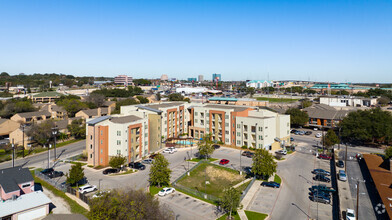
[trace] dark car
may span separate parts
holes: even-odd
[[[336,190],[323,184],[318,184],[320,185],[314,185],[309,189],[312,191],[316,191],[316,190],[328,192],[335,192]]]
[[[314,177],[312,178],[315,180],[329,183],[330,181],[330,179],[324,175],[318,174]]]
[[[344,168],[344,162],[341,160],[340,159],[337,163],[337,166],[340,168]]]
[[[216,144],[212,146],[215,148],[213,149],[219,149],[220,147],[221,146]]]
[[[248,158],[252,158],[254,155],[253,151],[252,153],[251,151],[247,156]]]
[[[244,153],[243,151],[241,155],[243,156],[247,156],[252,152],[248,151],[244,151]]]
[[[315,196],[315,195],[311,197],[312,199],[312,201],[317,202],[323,203],[326,204],[330,204],[330,198],[322,196]]]
[[[310,192],[310,195],[320,197],[322,197],[320,196],[330,198],[330,193],[325,191],[319,190],[314,190]]]
[[[46,175],[53,172],[55,170],[52,168],[48,168],[41,171],[41,173],[45,175]]]
[[[280,186],[280,184],[276,182],[263,182],[262,181],[261,186],[271,187],[275,188],[279,188]]]
[[[293,129],[289,132],[292,133],[296,133],[298,131],[294,129]]]
[[[294,138],[292,137],[290,137],[290,141],[294,141]]]
[[[322,174],[323,175],[330,176],[330,172],[327,171],[322,169],[315,169],[311,172],[314,174]]]
[[[145,169],[145,165],[141,164],[143,163],[137,162],[131,162],[130,164],[129,162],[129,167],[132,168],[140,170],[144,170]]]
[[[63,176],[65,174],[61,171],[53,171],[52,173],[48,173],[47,176],[52,179],[53,178],[55,178]]]
[[[105,175],[114,173],[118,173],[119,171],[119,169],[111,168],[107,168],[109,169],[105,169],[102,173]]]
[[[229,160],[225,159],[221,159],[219,163],[221,165],[225,165],[229,163]]]
[[[320,159],[330,160],[331,158],[331,157],[325,154],[321,154],[317,157]]]
[[[313,133],[311,131],[307,131],[306,130],[305,135],[311,135]]]

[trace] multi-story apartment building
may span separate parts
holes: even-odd
[[[202,138],[206,133],[210,133],[213,141],[222,142],[227,145],[246,146],[256,148],[264,148],[268,150],[275,150],[279,148],[282,143],[288,143],[290,139],[290,116],[286,115],[281,115],[273,111],[251,107],[244,107],[229,105],[213,105],[210,104],[206,105],[194,106],[190,107],[190,121],[189,132],[192,137],[197,138]]]
[[[107,166],[111,157],[118,155],[125,156],[129,162],[137,160],[149,154],[149,134],[148,130],[149,126],[148,119],[139,117],[134,115],[122,116],[117,115],[117,117],[107,115],[109,116],[102,116],[91,120],[87,122],[87,131],[86,145],[88,156],[88,164],[95,166],[101,165],[102,166]]]
[[[212,141],[221,142],[227,145],[244,146],[274,150],[279,149],[281,145],[290,141],[290,116],[279,114],[270,110],[253,107],[229,105],[217,105],[196,103],[172,102],[150,104],[122,106],[120,115],[111,115],[103,116],[87,121],[87,131],[86,146],[88,154],[88,164],[96,166],[107,166],[111,156],[122,155],[127,157],[129,162],[140,159],[144,156],[162,149],[162,141],[180,136],[186,132],[195,139],[203,138],[207,134],[211,134]]]
[[[132,85],[132,77],[125,75],[119,75],[114,78],[114,83],[120,85],[129,86],[127,85]]]

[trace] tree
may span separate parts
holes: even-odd
[[[167,159],[161,154],[158,154],[155,158],[153,162],[151,167],[149,176],[150,178],[150,183],[151,185],[160,187],[163,185],[165,186],[170,184],[170,176],[172,171],[169,168],[169,163]]]
[[[391,99],[385,96],[381,96],[378,100],[378,103],[383,106],[389,104],[391,100]]]
[[[113,114],[117,113],[116,114],[120,113],[121,106],[134,105],[139,104],[139,102],[138,102],[133,98],[129,98],[127,99],[121,100],[116,102],[115,111],[114,110]]]
[[[69,117],[74,117],[77,112],[83,109],[87,109],[87,104],[77,99],[64,99],[62,100],[57,102],[57,105],[62,106],[67,112]]]
[[[125,164],[127,159],[125,159],[127,158],[121,155],[117,155],[113,157],[112,157],[109,162],[109,165],[113,168],[117,168],[117,169],[121,168],[121,166]]]
[[[90,206],[90,211],[88,215],[89,219],[95,220],[106,219],[120,220],[125,219],[129,219],[140,220],[144,219],[159,220],[166,220],[173,219],[173,214],[170,210],[163,207],[159,205],[159,200],[147,193],[141,190],[136,191],[132,189],[123,190],[119,190],[111,190],[111,192],[102,194],[102,196],[92,199]]]
[[[136,86],[142,85],[144,86],[151,85],[151,81],[150,81],[146,79],[134,79],[133,82]]]
[[[31,127],[31,129],[27,130],[26,134],[29,138],[30,137],[39,144],[43,146],[43,145],[47,144],[52,137],[53,137],[52,132],[52,128],[56,127],[55,126],[54,122],[51,120],[46,120],[39,124],[33,124]]]
[[[327,131],[327,133],[324,138],[324,147],[325,145],[328,149],[329,148],[335,145],[336,143],[337,145],[340,141],[338,137],[335,132],[331,129]]]
[[[221,202],[222,207],[228,214],[229,212],[229,219],[231,219],[231,215],[236,213],[238,208],[240,208],[240,204],[241,192],[235,188],[231,187],[229,188],[224,190],[224,195]]]
[[[96,93],[92,93],[87,97],[86,101],[89,102],[93,103],[96,107],[101,107],[105,102],[105,96],[102,94]]]
[[[390,146],[385,149],[385,153],[386,159],[392,158],[392,146]]]
[[[156,100],[159,101],[161,100],[161,95],[158,91],[158,93],[156,93]]]
[[[290,124],[293,126],[302,126],[306,124],[308,122],[309,118],[308,114],[306,112],[299,110],[301,109],[293,108],[289,108],[286,112],[286,114],[290,115]]]
[[[73,165],[72,164],[70,171],[69,169],[69,173],[66,174],[67,180],[66,178],[66,183],[68,183],[73,186],[77,184],[78,182],[84,178],[84,168],[82,168],[82,164],[81,163],[77,163]]]
[[[171,101],[183,101],[184,99],[184,97],[179,93],[173,93],[168,96],[170,102]]]
[[[206,134],[203,138],[203,140],[199,142],[198,147],[199,153],[199,157],[202,158],[208,158],[214,152],[215,148],[213,146],[213,142],[211,140],[211,134]]]
[[[313,103],[308,99],[307,98],[300,101],[301,104],[300,105],[302,109],[312,106]]]
[[[75,139],[84,139],[86,136],[86,127],[83,119],[76,119],[78,120],[73,120],[70,125],[67,126],[67,128],[71,135],[74,136]]]
[[[142,96],[136,96],[136,97],[139,101],[141,104],[149,103],[149,100],[146,98]]]
[[[252,172],[257,176],[269,177],[270,176],[276,172],[277,164],[274,160],[273,156],[267,150],[263,149],[257,149],[254,155],[252,160],[253,160]]]
[[[246,93],[250,95],[250,98],[251,96],[252,98],[255,93],[255,88],[251,87],[247,87],[246,89]]]

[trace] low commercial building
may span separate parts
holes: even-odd
[[[63,94],[56,92],[44,92],[33,95],[30,95],[29,98],[35,103],[49,103],[54,102],[62,96],[63,96]]]
[[[345,110],[337,109],[333,107],[323,104],[313,104],[313,105],[302,110],[305,111],[309,116],[309,120],[307,124],[305,125],[312,127],[316,127],[323,128],[321,127],[330,128],[335,128],[343,119],[343,118],[347,116],[350,111],[351,110]]]
[[[52,116],[52,114],[50,112],[46,110],[41,110],[43,111],[26,112],[22,113],[18,113],[14,115],[10,118],[11,120],[22,124],[30,124],[40,122],[51,118]]]
[[[375,106],[377,103],[377,99],[376,97],[370,98],[361,97],[349,96],[321,96],[320,99],[320,104],[323,104],[335,107],[344,107],[348,106],[355,107],[368,107]]]
[[[269,105],[269,102],[267,101],[260,101],[253,99],[240,98],[224,97],[211,97],[213,98],[209,98],[207,102],[211,104],[215,104],[234,105],[242,106],[259,107],[264,107]]]
[[[257,89],[269,87],[273,87],[274,86],[274,82],[273,81],[263,80],[252,80],[247,82],[246,83],[246,87],[251,87]]]

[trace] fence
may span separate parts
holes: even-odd
[[[71,194],[76,196],[80,199],[87,204],[90,204],[89,199],[90,198],[85,195],[77,192],[77,189],[71,188],[73,187],[68,186],[66,191]]]
[[[245,197],[249,190],[252,186],[256,179],[256,177],[253,177],[253,178],[247,187],[243,192],[241,196],[240,201],[242,201],[244,197]]]
[[[198,190],[189,188],[181,185],[180,184],[176,184],[175,187],[176,189],[192,195],[198,198],[206,199],[211,201],[216,202],[220,201],[220,198],[217,197],[209,194],[207,194]]]
[[[188,172],[190,173],[192,171],[196,168],[202,163],[207,163],[207,162],[200,160],[202,161],[200,161],[195,165],[193,167],[188,170],[190,171],[183,173],[185,174],[183,174],[178,178],[174,181],[173,180],[172,185],[176,185],[177,182],[187,175]]]

